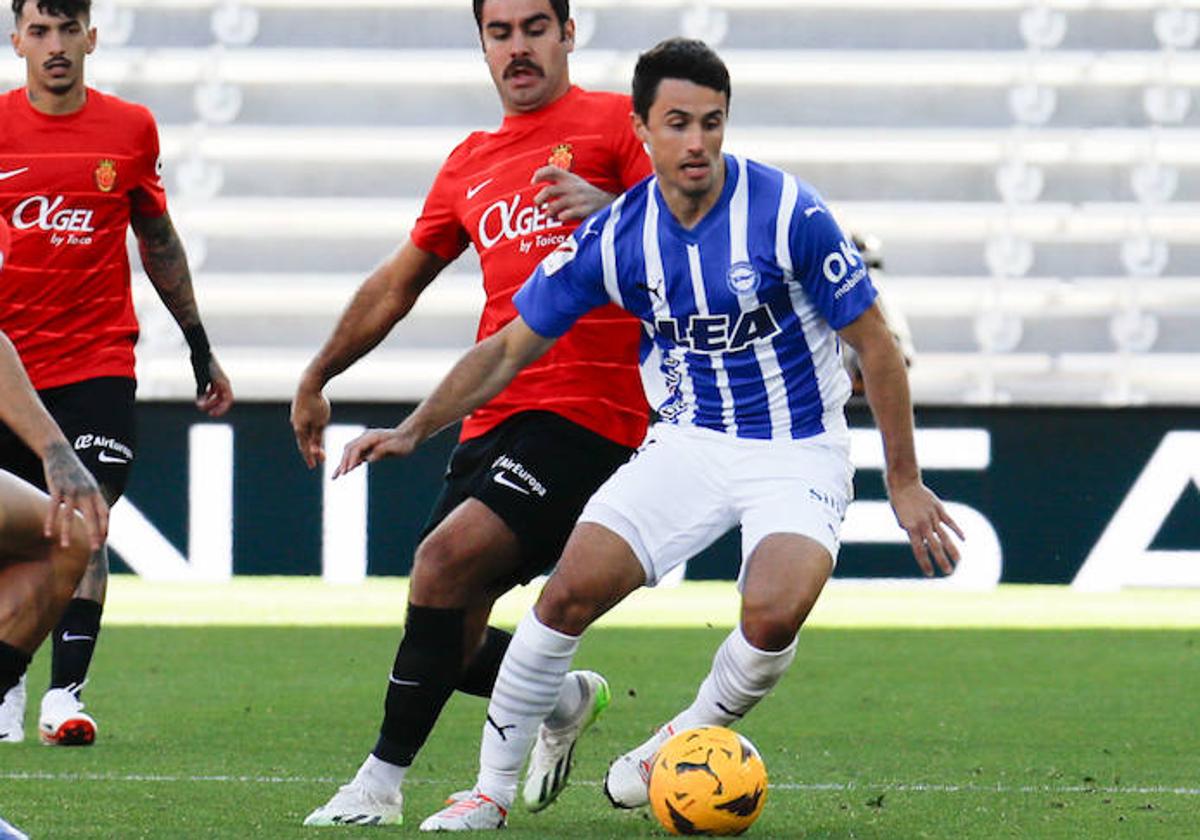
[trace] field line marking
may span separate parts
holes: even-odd
[[[1200,796],[1200,788],[1161,786],[1052,785],[1008,785],[915,783],[884,783],[852,782],[811,783],[781,782],[770,784],[771,789],[806,792],[870,792],[935,793],[1066,794],[1095,793],[1107,794]],[[339,784],[345,779],[328,777],[222,775],[189,775],[90,773],[0,772],[0,779],[14,781],[52,781],[73,782],[88,781],[178,783],[198,783],[203,782],[253,784]],[[454,786],[454,782],[434,779],[407,780],[407,784]],[[592,780],[579,780],[575,784],[588,787],[599,787],[601,782]]]

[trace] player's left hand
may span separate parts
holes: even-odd
[[[942,503],[920,480],[890,490],[890,500],[898,522],[908,535],[914,556],[923,574],[932,576],[934,571],[931,555],[941,573],[952,574],[960,558],[959,548],[947,533],[947,528],[951,530],[961,539],[965,539],[964,533],[949,515]]]
[[[217,361],[215,357],[210,357],[207,367],[207,382],[197,381],[200,390],[195,402],[198,409],[215,418],[224,415],[230,408],[234,401],[233,391],[230,381]]]
[[[561,221],[581,220],[612,203],[614,196],[602,190],[575,174],[557,166],[545,165],[534,172],[531,182],[548,184],[534,196],[534,203],[554,218]]]
[[[340,462],[333,475],[334,479],[351,471],[363,463],[373,463],[388,457],[405,457],[412,453],[418,442],[410,435],[398,428],[390,429],[369,429],[346,445]]]
[[[109,507],[94,479],[67,443],[63,442],[49,446],[43,464],[49,503],[43,526],[44,536],[48,539],[58,538],[60,545],[65,548],[70,544],[70,528],[75,511],[81,515],[87,532],[90,545],[93,551],[100,548],[108,534]]]

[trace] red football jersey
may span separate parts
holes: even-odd
[[[474,132],[452,152],[437,177],[410,238],[417,247],[451,261],[473,243],[480,256],[486,299],[476,339],[489,337],[517,315],[511,298],[542,259],[572,233],[578,223],[555,221],[533,204],[533,197],[546,185],[530,183],[533,172],[552,162],[610,193],[619,194],[651,173],[651,163],[630,125],[630,97],[571,88],[564,96],[538,112],[506,116],[497,132]],[[634,318],[612,304],[587,314],[541,358],[522,371],[503,392],[465,419],[462,440],[481,435],[515,413],[532,410],[551,411],[619,443],[636,447],[645,435],[648,412],[637,367],[640,324]]]
[[[7,222],[0,216],[0,271],[1,271],[9,253],[11,246],[11,240],[9,228]]]
[[[0,286],[0,326],[14,342],[35,387],[40,390],[103,376],[134,377],[134,347],[139,332],[132,301],[126,234],[133,211],[145,217],[159,217],[168,209],[159,172],[159,144],[156,126],[149,110],[88,88],[86,106],[67,116],[47,116],[32,108],[22,87],[0,96],[0,213],[12,228],[13,244]]]

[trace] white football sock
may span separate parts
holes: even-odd
[[[370,753],[357,772],[356,778],[363,782],[369,789],[387,796],[393,796],[399,792],[408,768],[385,762]]]
[[[701,685],[694,703],[678,715],[668,725],[676,732],[704,725],[726,726],[742,717],[769,693],[789,667],[795,656],[797,642],[795,638],[785,650],[773,652],[757,649],[747,641],[739,625],[735,627],[716,652],[711,670]]]
[[[506,809],[511,807],[516,795],[520,770],[536,737],[539,725],[556,706],[566,674],[579,644],[579,637],[565,635],[543,625],[531,609],[521,621],[510,643],[499,672],[488,708],[480,752],[480,770],[476,788]]]

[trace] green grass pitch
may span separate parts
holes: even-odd
[[[749,838],[1187,838],[1200,836],[1200,628],[855,627],[836,618],[846,599],[832,592],[829,619],[804,630],[796,663],[781,685],[740,727],[764,754],[772,785],[764,813]],[[99,649],[87,698],[100,724],[99,742],[89,749],[49,749],[35,741],[0,747],[0,813],[35,838],[272,838],[409,834],[450,792],[473,782],[484,703],[456,697],[408,778],[405,826],[391,829],[302,829],[300,820],[351,775],[373,742],[398,631],[380,626],[236,626],[234,613],[215,625],[177,626],[140,622],[138,610],[118,595]],[[715,620],[694,615],[693,627],[634,627],[619,621],[596,628],[585,640],[576,664],[605,672],[614,687],[614,704],[582,743],[571,788],[549,810],[533,816],[515,809],[507,836],[538,838],[665,837],[645,812],[617,812],[604,800],[599,784],[607,763],[689,700],[728,624],[718,608]],[[44,653],[31,673],[30,725],[45,677]],[[1194,595],[1175,613],[1196,616]],[[250,615],[274,625],[269,606]],[[1029,590],[1020,597],[1045,600],[1048,593]]]

